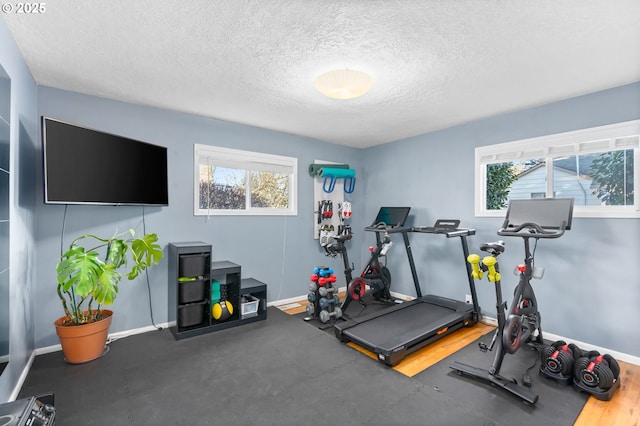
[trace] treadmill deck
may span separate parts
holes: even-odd
[[[361,323],[356,319],[343,324],[336,324],[336,335],[343,340],[352,341],[378,354],[379,360],[389,365],[393,365],[409,353],[465,325],[475,324],[473,305],[451,299],[428,295],[420,299],[403,303],[381,312],[377,313],[375,317],[364,319]]]

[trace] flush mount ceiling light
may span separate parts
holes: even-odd
[[[328,97],[336,99],[352,99],[363,95],[369,91],[373,84],[373,79],[367,73],[360,71],[348,69],[338,69],[325,72],[317,77],[314,84],[315,88],[322,94]]]

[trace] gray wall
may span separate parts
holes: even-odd
[[[10,363],[0,378],[0,402],[9,399],[16,387],[34,348],[35,269],[34,269],[36,254],[34,239],[35,219],[35,149],[38,127],[36,117],[36,86],[32,76],[5,25],[0,19],[0,61],[11,80],[11,125],[10,180],[11,190],[9,196],[10,224],[10,257],[9,261],[10,291],[9,325],[10,329]]]
[[[268,284],[268,300],[279,300],[306,294],[310,276],[315,266],[330,264],[340,269],[340,259],[327,259],[313,237],[313,181],[306,169],[315,159],[348,163],[360,173],[362,151],[306,138],[205,118],[114,101],[46,87],[38,87],[38,114],[96,129],[168,147],[169,207],[145,208],[146,231],[157,233],[165,250],[168,242],[203,241],[213,244],[213,260],[228,260],[241,265],[243,277],[253,277]],[[263,216],[227,216],[197,217],[193,215],[193,147],[197,143],[297,157],[299,170],[298,215],[285,217]],[[38,163],[37,233],[36,242],[38,247],[36,309],[36,347],[45,347],[59,343],[51,323],[63,313],[55,292],[54,275],[56,259],[59,255],[64,206],[42,204],[42,165]],[[109,235],[116,229],[125,230],[131,227],[141,231],[142,207],[78,206],[68,206],[64,242],[66,248],[73,237],[89,231]],[[119,295],[113,307],[115,313],[111,333],[150,325],[149,297],[145,279],[138,279],[133,282],[121,281]],[[167,322],[167,260],[149,271],[153,315],[156,323]],[[358,186],[350,198],[356,207],[361,204],[362,190]],[[360,229],[364,226],[359,218],[354,218],[354,229]],[[359,233],[352,244],[357,247],[363,238]]]
[[[487,145],[632,120],[640,119],[640,82],[617,88],[483,120],[369,149],[364,152],[364,175],[362,181],[367,195],[375,192],[378,196],[365,198],[365,216],[373,216],[381,204],[412,206],[414,224],[431,225],[438,218],[459,218],[463,226],[477,229],[477,235],[468,238],[472,252],[477,251],[480,243],[499,239],[496,232],[502,222],[502,218],[478,218],[474,216],[474,148]],[[559,239],[540,242],[536,256],[536,265],[546,267],[544,280],[533,282],[543,319],[543,331],[640,357],[640,341],[630,337],[637,335],[637,325],[640,321],[640,271],[636,266],[640,257],[640,219],[597,219],[575,218],[572,230]],[[416,261],[423,294],[432,293],[461,299],[469,292],[459,242],[426,234],[413,234],[412,247]],[[406,257],[398,248],[389,263],[396,292],[414,295]],[[500,258],[503,271],[510,271],[524,259],[522,239],[507,239],[507,252]],[[487,316],[496,317],[494,288],[486,281],[477,282],[480,304]],[[504,295],[508,297],[517,279],[507,272],[503,281]]]

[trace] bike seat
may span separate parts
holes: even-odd
[[[497,242],[484,243],[480,245],[480,250],[484,251],[496,257],[502,253],[503,253],[505,249],[504,245],[504,241],[495,241]]]

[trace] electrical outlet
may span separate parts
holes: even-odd
[[[468,294],[466,295],[465,296],[465,303],[470,304],[472,304],[473,303],[472,298],[472,296]]]

